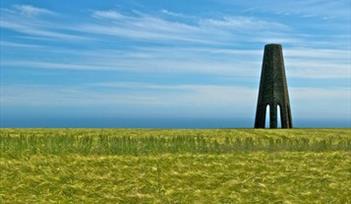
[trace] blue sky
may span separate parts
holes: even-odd
[[[332,1],[321,0],[287,1],[270,0],[264,1],[195,0],[183,1],[141,0],[119,1],[76,1],[40,0],[24,1],[1,1],[0,31],[1,35],[1,84],[0,113],[2,126],[65,126],[64,119],[72,125],[88,126],[109,119],[127,120],[131,118],[138,119],[140,124],[151,119],[193,118],[210,119],[234,119],[248,122],[239,126],[252,127],[254,118],[264,45],[268,43],[282,43],[293,116],[293,121],[301,126],[319,126],[315,121],[339,121],[342,126],[351,126],[351,4],[348,0]],[[89,117],[91,122],[84,122]]]

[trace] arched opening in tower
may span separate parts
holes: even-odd
[[[266,107],[265,122],[265,128],[270,128],[270,106],[268,103]]]
[[[279,103],[277,106],[277,128],[282,128],[281,113],[281,107]]]

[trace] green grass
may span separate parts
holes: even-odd
[[[0,191],[0,203],[182,203],[351,203],[351,129],[293,129],[289,130],[221,129],[202,130],[144,129],[0,129],[0,166],[1,170]]]

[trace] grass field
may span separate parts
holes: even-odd
[[[351,129],[297,129],[285,130],[225,129],[197,130],[149,129],[1,129],[0,142],[1,155],[0,160],[1,175],[0,192],[0,203],[170,203],[351,203]]]

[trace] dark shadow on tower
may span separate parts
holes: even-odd
[[[289,99],[288,90],[283,57],[282,50],[282,46],[279,44],[267,44],[264,49],[264,53],[260,83],[258,99],[256,114],[255,124],[255,128],[265,128],[266,108],[269,104],[270,108],[270,128],[277,128],[277,107],[280,106],[281,128],[292,128],[292,120]]]

